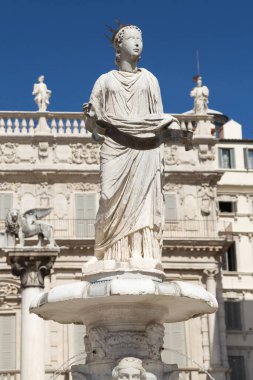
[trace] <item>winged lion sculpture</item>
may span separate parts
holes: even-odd
[[[57,245],[54,238],[53,226],[49,224],[41,222],[40,220],[50,214],[53,208],[39,208],[31,209],[22,214],[19,209],[12,208],[8,211],[5,222],[5,233],[7,237],[11,236],[15,246],[16,239],[19,239],[19,246],[24,248],[25,242],[25,238],[32,237],[38,235],[38,242],[37,247],[41,247],[45,239],[48,240],[48,247],[56,247]],[[7,241],[10,239],[6,239]]]

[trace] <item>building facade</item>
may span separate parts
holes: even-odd
[[[193,150],[186,152],[184,148],[172,142],[165,147],[164,169],[165,219],[163,265],[167,279],[178,279],[200,284],[217,297],[219,304],[217,315],[206,315],[181,323],[167,324],[163,355],[164,362],[178,364],[180,379],[191,380],[208,380],[207,370],[215,380],[250,380],[253,375],[253,335],[252,331],[253,297],[253,283],[252,279],[253,259],[252,233],[253,229],[253,141],[242,140],[241,126],[221,114],[198,115],[190,113],[176,115],[182,128],[194,131]],[[94,224],[99,198],[99,144],[95,143],[85,128],[82,113],[58,112],[0,112],[0,160],[1,164],[0,199],[0,228],[4,229],[6,214],[11,207],[17,208],[24,212],[29,209],[53,207],[53,211],[46,220],[53,225],[56,241],[61,249],[50,275],[45,278],[45,290],[61,284],[82,279],[82,266],[94,252]],[[21,320],[21,305],[22,299],[19,278],[12,275],[4,251],[0,249],[0,379],[20,380]],[[47,320],[44,324],[45,332],[45,379],[72,379],[69,371],[71,364],[85,361],[83,338],[85,331],[85,326],[61,325]],[[32,246],[36,240],[30,239],[25,243]]]

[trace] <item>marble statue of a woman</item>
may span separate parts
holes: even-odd
[[[112,40],[116,53],[116,63],[118,68],[100,76],[94,86],[90,99],[90,103],[84,105],[84,112],[86,116],[86,126],[98,138],[97,128],[101,120],[109,125],[113,126],[124,136],[123,143],[119,143],[112,135],[104,137],[100,153],[101,175],[101,194],[95,229],[95,255],[97,259],[114,260],[124,262],[134,258],[154,259],[160,261],[162,245],[162,235],[164,215],[163,206],[164,201],[161,180],[163,169],[163,143],[150,149],[145,148],[145,141],[154,136],[158,136],[164,128],[180,129],[178,121],[168,114],[164,114],[158,81],[150,72],[137,66],[143,49],[142,32],[138,27],[131,25],[120,27],[114,34]],[[138,140],[141,146],[137,149],[130,147],[127,140],[131,141]]]

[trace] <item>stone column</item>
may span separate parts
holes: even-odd
[[[44,354],[45,356],[44,331],[44,321],[37,316],[29,313],[29,308],[32,301],[44,288],[44,277],[49,274],[57,255],[58,249],[51,250],[40,248],[40,249],[26,247],[13,250],[7,250],[7,261],[11,266],[12,274],[20,277],[21,285],[21,295],[22,299],[21,304],[21,380],[35,379],[38,380],[44,380],[45,376],[45,363]]]
[[[217,313],[213,313],[208,315],[209,338],[210,354],[210,365],[212,372],[217,376],[217,380],[225,379],[224,374],[222,373],[217,373],[217,369],[221,370],[223,373],[221,362],[220,344],[219,333],[219,329],[217,317]],[[206,276],[206,287],[207,291],[214,295],[216,298],[216,277],[219,272],[216,268],[213,269],[207,269],[203,271]]]

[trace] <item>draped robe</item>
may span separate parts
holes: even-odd
[[[164,221],[163,207],[164,203],[161,181],[161,177],[163,169],[163,144],[157,148],[148,150],[136,150],[118,144],[109,137],[105,137],[100,154],[101,194],[95,229],[95,254],[98,259],[114,259],[118,261],[127,261],[132,257],[139,257],[156,259],[161,260],[162,232]],[[90,102],[95,110],[96,118],[109,122],[128,134],[133,136],[146,137],[154,136],[161,126],[168,124],[174,119],[169,115],[163,114],[163,110],[158,81],[151,73],[144,69],[138,69],[137,73],[132,73],[114,70],[99,77],[95,84],[90,98]]]

